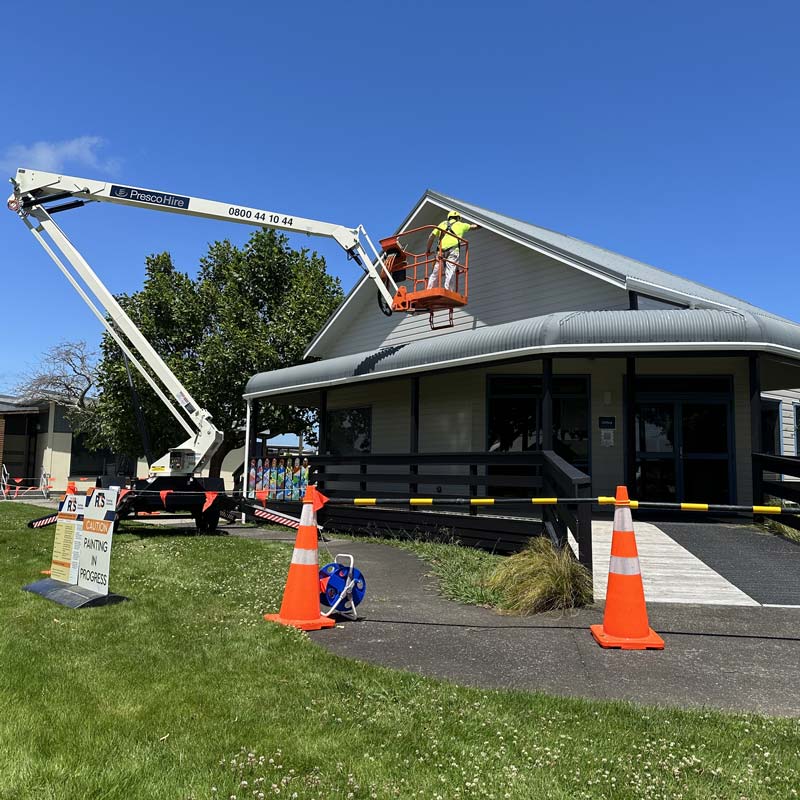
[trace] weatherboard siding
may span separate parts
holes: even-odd
[[[800,390],[772,390],[761,395],[766,399],[777,400],[780,404],[780,450],[777,455],[792,456],[797,456],[795,426],[795,409],[800,403]]]
[[[375,288],[371,281],[364,282],[312,352],[316,356],[328,358],[405,344],[416,340],[499,324],[560,311],[614,309],[628,308],[628,294],[622,289],[488,231],[475,231],[470,236],[469,302],[465,308],[454,310],[454,327],[443,330],[431,331],[427,312],[412,314],[398,313],[386,318],[378,309]],[[447,311],[436,313],[437,322],[446,320]]]

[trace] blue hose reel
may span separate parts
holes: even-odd
[[[334,613],[353,619],[357,619],[356,606],[363,600],[366,589],[366,582],[364,576],[354,565],[353,557],[348,554],[337,554],[334,561],[322,567],[319,572],[320,584],[320,604],[330,607],[328,611],[322,612],[322,616],[329,616]],[[348,559],[348,563],[342,563],[339,559]]]

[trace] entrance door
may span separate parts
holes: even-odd
[[[730,406],[728,400],[682,399],[659,399],[637,401],[635,410],[636,428],[636,480],[637,498],[648,501],[731,503],[733,477],[731,451]]]

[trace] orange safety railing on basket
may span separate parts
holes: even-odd
[[[397,235],[379,240],[384,253],[385,270],[390,272],[399,289],[394,304],[394,310],[407,312],[428,311],[431,328],[453,327],[453,309],[467,305],[468,293],[469,249],[467,240],[450,233],[446,234],[458,241],[458,257],[446,257],[441,248],[442,232],[437,236],[437,249],[429,253],[424,249],[425,233],[430,234],[438,226],[428,225],[404,231]],[[434,311],[448,310],[448,323],[443,325],[434,325]],[[428,289],[431,276],[436,272],[436,277]],[[448,267],[453,279],[447,283]]]

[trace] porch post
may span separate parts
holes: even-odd
[[[749,366],[750,406],[751,418],[751,450],[753,505],[763,504],[763,484],[762,480],[763,474],[761,469],[752,458],[752,454],[763,452],[762,431],[761,371],[760,366],[760,357],[758,353],[749,353]]]
[[[553,416],[552,387],[553,361],[552,357],[544,357],[542,363],[542,450],[553,450]]]
[[[30,474],[35,473],[35,464],[32,469],[30,464],[31,448],[31,414],[25,414],[25,442],[24,457],[23,478],[26,482]],[[35,446],[34,448],[34,459],[35,457]]]
[[[257,434],[259,426],[258,415],[258,400],[248,400],[247,417],[246,446],[245,477],[246,476],[245,486],[249,488],[249,459],[252,457],[257,457]]]
[[[327,431],[327,411],[328,399],[327,390],[323,389],[320,392],[318,438],[319,436],[318,449],[318,454],[322,456],[327,455],[326,445]],[[321,490],[325,489],[324,478],[324,466],[321,464],[317,464],[315,469],[317,486]]]
[[[250,438],[251,422],[252,400],[248,398],[246,402],[245,442],[244,445],[243,471],[242,476],[242,495],[243,499],[249,498],[249,481],[250,477],[249,464],[249,455],[251,451],[251,443]],[[246,515],[243,509],[240,521],[246,523]]]
[[[420,390],[420,381],[418,376],[411,377],[410,394],[410,432],[409,451],[412,456],[419,454],[419,412]],[[410,463],[410,474],[417,475],[419,470],[417,463]],[[418,483],[410,483],[410,488],[412,495],[418,492]]]
[[[635,357],[629,356],[626,360],[625,386],[624,397],[624,421],[623,440],[625,451],[624,481],[630,493],[636,494],[634,485],[636,472],[636,438],[635,433],[636,417],[635,413],[636,361]]]
[[[319,436],[318,451],[320,455],[327,455],[326,447],[327,427],[327,390],[322,389],[320,393],[319,414]]]

